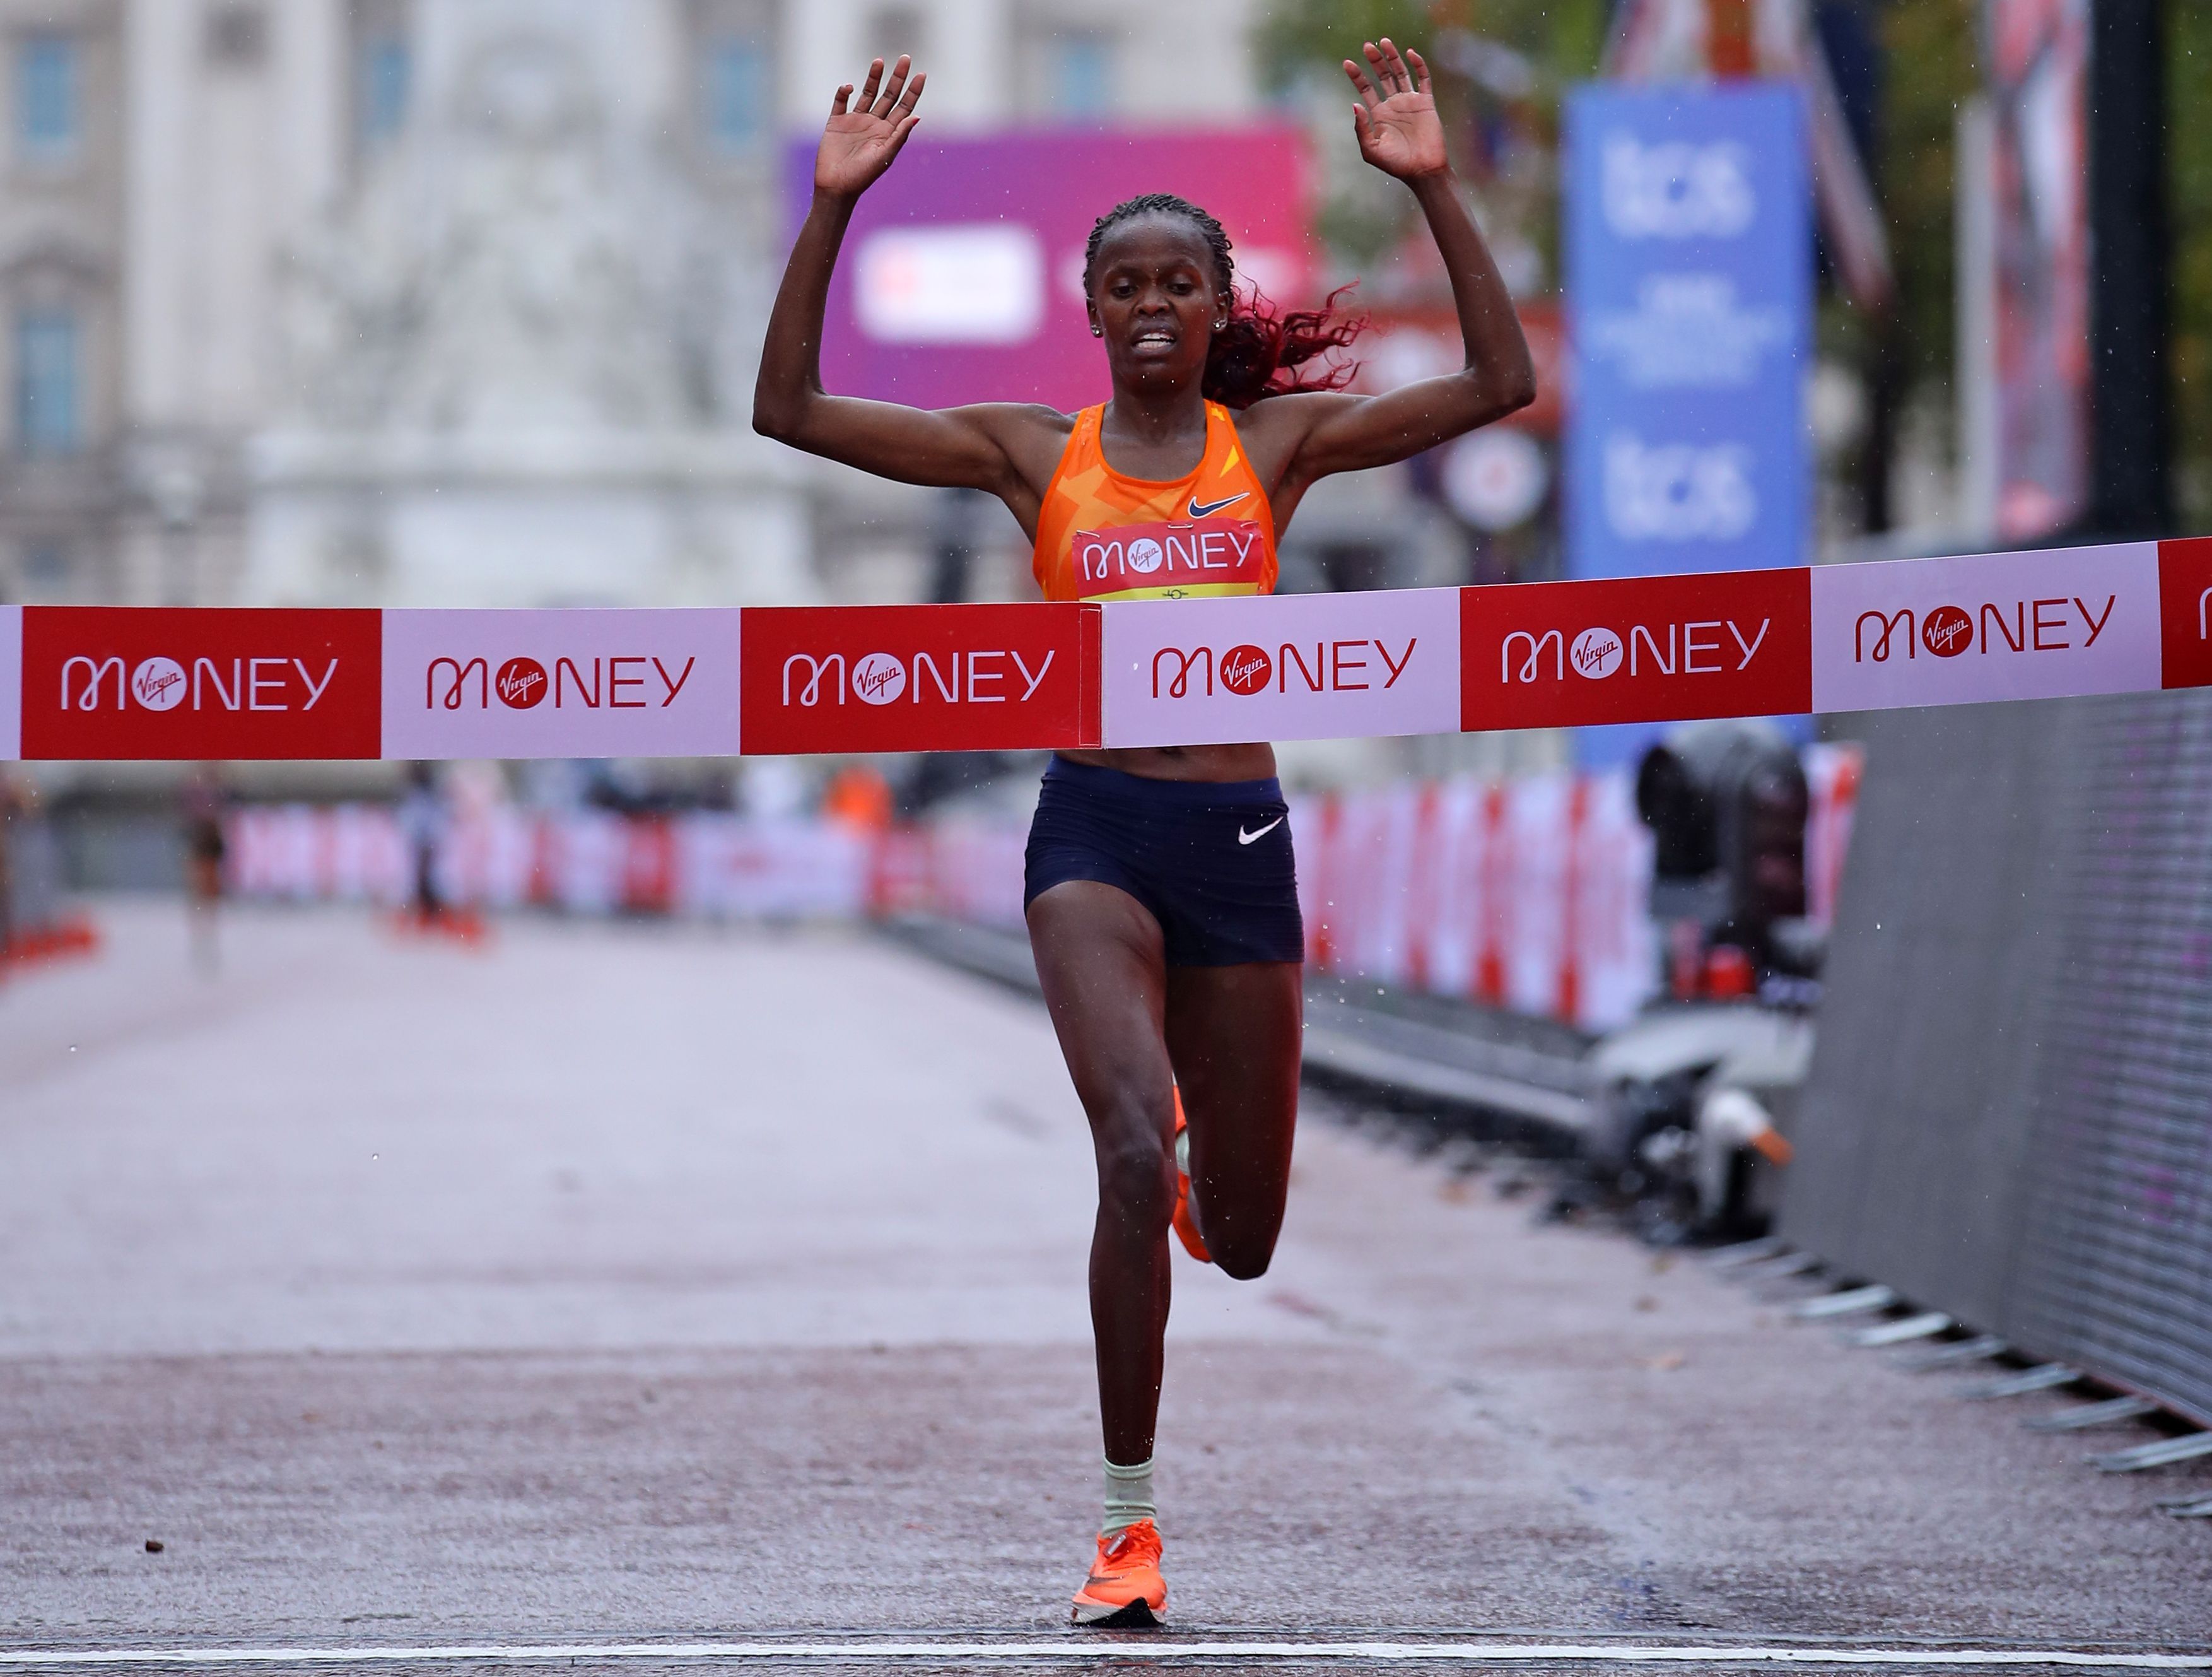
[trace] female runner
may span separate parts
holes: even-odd
[[[1533,367],[1504,284],[1454,186],[1424,61],[1384,40],[1343,66],[1358,94],[1354,129],[1365,161],[1412,188],[1449,272],[1466,353],[1463,369],[1370,398],[1334,392],[1335,376],[1300,377],[1297,363],[1349,342],[1355,329],[1320,313],[1280,317],[1234,294],[1230,241],[1204,210],[1164,193],[1130,200],[1100,219],[1091,238],[1085,279],[1091,330],[1104,343],[1113,398],[1073,415],[1018,403],[928,411],[825,394],[817,364],[830,274],[858,196],[885,172],[916,124],[924,74],[874,61],[858,96],[841,87],[817,156],[814,196],[773,309],[757,389],[755,428],[790,445],[904,482],[986,490],[1001,498],[1035,543],[1034,570],[1048,599],[1129,598],[1170,593],[1136,576],[1084,580],[1073,557],[1080,534],[1168,524],[1226,527],[1249,560],[1212,594],[1271,592],[1276,578],[1275,541],[1310,486],[1323,476],[1400,461],[1525,406],[1534,396]],[[1027,851],[1026,915],[1045,998],[1093,1136],[1100,1192],[1089,1271],[1105,1450],[1106,1517],[1073,1617],[1083,1623],[1157,1624],[1166,1612],[1151,1477],[1170,1292],[1169,1228],[1195,1257],[1247,1279],[1267,1269],[1285,1210],[1301,1062],[1303,939],[1289,828],[1269,745],[1061,752],[1048,767]]]

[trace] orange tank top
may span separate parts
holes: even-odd
[[[1120,475],[1105,460],[1101,439],[1103,404],[1080,411],[1040,510],[1032,565],[1048,601],[1104,601],[1272,594],[1279,574],[1272,512],[1261,485],[1242,452],[1233,419],[1225,406],[1207,402],[1206,451],[1194,473],[1172,481],[1139,479]]]

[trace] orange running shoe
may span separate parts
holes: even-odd
[[[1097,1555],[1084,1587],[1073,1597],[1073,1619],[1076,1624],[1114,1627],[1155,1626],[1166,1622],[1166,1588],[1159,1567],[1163,1543],[1153,1521],[1143,1518],[1110,1540],[1102,1534],[1097,1540]]]
[[[1175,1090],[1175,1144],[1177,1174],[1176,1199],[1172,1217],[1174,1230],[1190,1255],[1200,1263],[1211,1263],[1210,1255],[1200,1234],[1190,1204],[1190,1180],[1188,1166],[1188,1146],[1187,1121],[1178,1089]]]

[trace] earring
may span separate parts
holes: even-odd
[[[1103,327],[1094,325],[1091,328],[1093,337],[1103,338]]]

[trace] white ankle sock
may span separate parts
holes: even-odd
[[[1150,1458],[1139,1464],[1124,1467],[1105,1460],[1105,1515],[1100,1534],[1111,1539],[1141,1520],[1158,1520],[1152,1483],[1153,1461]]]

